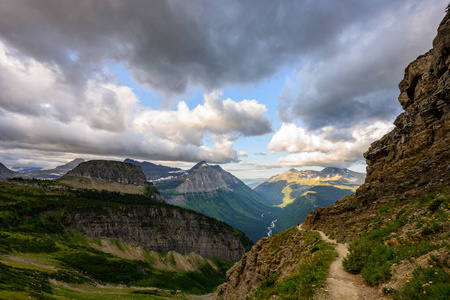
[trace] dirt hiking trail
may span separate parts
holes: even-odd
[[[324,300],[372,300],[391,299],[384,296],[381,292],[379,293],[376,288],[369,286],[362,277],[361,275],[354,275],[345,271],[342,264],[343,260],[349,253],[347,246],[330,239],[321,231],[313,230],[319,233],[323,240],[337,245],[335,249],[338,253],[338,257],[333,262],[330,267],[325,289],[326,293],[319,295],[319,299]],[[301,223],[298,227],[299,230],[303,230]]]

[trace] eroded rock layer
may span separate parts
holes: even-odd
[[[183,254],[192,252],[208,258],[219,258],[231,261],[238,261],[252,243],[242,234],[237,234],[231,227],[199,214],[176,207],[157,205],[153,205],[136,207],[108,207],[66,211],[64,215],[64,221],[71,230],[75,230],[81,234],[96,238],[113,238],[136,247],[141,247],[145,249],[162,253],[173,251]]]

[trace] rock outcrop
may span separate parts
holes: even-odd
[[[98,209],[93,208],[87,209],[66,211],[63,216],[64,222],[70,230],[75,230],[81,234],[96,238],[113,238],[136,247],[141,247],[145,249],[162,253],[173,251],[183,254],[192,252],[208,258],[219,258],[231,261],[237,261],[249,248],[252,244],[246,236],[229,226],[213,219],[197,213],[168,205],[156,204],[158,205],[105,207]]]
[[[227,282],[218,287],[215,295],[215,299],[244,299],[253,294],[260,283],[271,275],[282,269],[282,265],[286,266],[292,270],[298,263],[301,258],[301,255],[292,255],[297,253],[303,244],[302,236],[302,232],[297,230],[289,239],[277,239],[275,243],[274,238],[270,239],[264,238],[257,242],[248,253],[245,254],[227,273]],[[289,270],[284,270],[284,273],[289,273]]]
[[[331,207],[318,209],[309,214],[305,222],[305,227],[319,229],[336,236],[348,238],[358,234],[365,230],[364,224],[374,216],[381,205],[391,202],[397,199],[401,201],[410,201],[428,193],[437,193],[450,186],[450,13],[448,13],[440,24],[437,35],[433,42],[433,49],[419,57],[406,68],[404,78],[399,85],[400,91],[399,101],[405,111],[397,117],[394,123],[396,127],[381,139],[373,143],[368,151],[364,154],[368,165],[368,173],[364,184],[358,189],[353,197],[344,198]]]
[[[0,180],[14,177],[15,176],[15,172],[9,169],[1,163],[0,164]]]
[[[333,246],[326,246],[317,233],[302,231],[295,227],[293,227],[288,230],[282,232],[269,238],[264,238],[259,241],[252,247],[251,251],[247,252],[226,274],[227,282],[219,286],[215,294],[215,299],[227,300],[231,299],[236,300],[241,300],[248,299],[253,296],[258,287],[265,281],[265,286],[272,286],[277,283],[282,281],[293,274],[300,267],[306,268],[306,265],[311,262],[314,252],[320,248],[322,252],[333,248]],[[271,299],[305,299],[300,295],[287,295],[282,292],[283,296],[272,294]],[[261,299],[257,296],[250,299]],[[262,299],[268,299],[266,294]]]
[[[82,163],[59,179],[60,182],[71,185],[78,188],[82,188],[104,190],[115,191],[125,193],[134,193],[132,194],[142,193],[150,195],[153,200],[158,201],[163,201],[158,190],[154,186],[152,183],[147,181],[144,173],[141,167],[133,164],[116,161],[94,160]]]
[[[140,166],[133,165],[133,164],[116,161],[94,160],[79,164],[76,168],[68,172],[64,177],[75,177],[101,180],[107,182],[114,182],[124,184],[129,184],[139,186],[143,186],[147,184],[146,178]]]

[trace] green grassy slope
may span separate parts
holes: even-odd
[[[372,285],[381,286],[384,293],[389,294],[395,299],[450,299],[450,265],[449,260],[450,246],[449,242],[450,198],[448,190],[444,190],[439,196],[432,194],[426,194],[413,201],[399,199],[381,206],[375,216],[368,224],[364,224],[364,228],[372,228],[363,232],[361,236],[353,239],[349,246],[350,253],[343,263],[345,269],[350,273],[359,274]]]
[[[71,209],[93,208],[101,210],[106,206],[159,205],[167,206],[167,204],[155,202],[142,195],[126,195],[111,192],[87,190],[75,190],[54,182],[44,181],[15,179],[8,182],[0,182],[0,296],[9,299],[26,299],[30,297],[37,299],[85,298],[106,299],[108,294],[121,294],[126,299],[136,298],[137,292],[142,299],[160,299],[160,297],[178,297],[175,291],[179,290],[186,293],[202,294],[212,292],[216,286],[225,280],[225,272],[233,264],[219,259],[204,259],[187,255],[180,260],[191,261],[189,266],[196,266],[191,270],[180,270],[175,267],[176,262],[173,254],[160,254],[135,248],[117,241],[88,238],[67,232],[62,221],[62,212]],[[139,259],[130,259],[134,252],[140,254]],[[105,243],[112,254],[104,251]],[[98,288],[92,289],[92,284]]]

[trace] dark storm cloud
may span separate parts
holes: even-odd
[[[23,53],[43,62],[55,63],[64,71],[65,79],[73,84],[82,85],[92,76],[105,76],[100,64],[114,60],[130,69],[135,79],[167,94],[182,93],[189,84],[211,89],[230,84],[242,84],[257,81],[272,74],[282,66],[295,63],[300,55],[312,53],[323,55],[335,51],[336,38],[340,32],[358,20],[369,18],[393,1],[379,1],[375,4],[369,1],[348,0],[344,1],[235,1],[101,1],[12,0],[0,2],[0,34],[3,40]]]
[[[301,120],[304,127],[314,130],[329,126],[350,129],[359,124],[381,120],[391,121],[402,111],[397,99],[399,93],[397,85],[402,78],[406,66],[419,55],[423,54],[432,47],[432,40],[436,34],[436,29],[444,13],[445,1],[437,0],[435,1],[393,1],[381,11],[373,13],[371,17],[364,19],[357,18],[343,30],[337,33],[334,52],[328,51],[326,55],[308,54],[304,57],[306,63],[298,69],[294,79],[286,87],[280,96],[279,116],[285,122]]]

